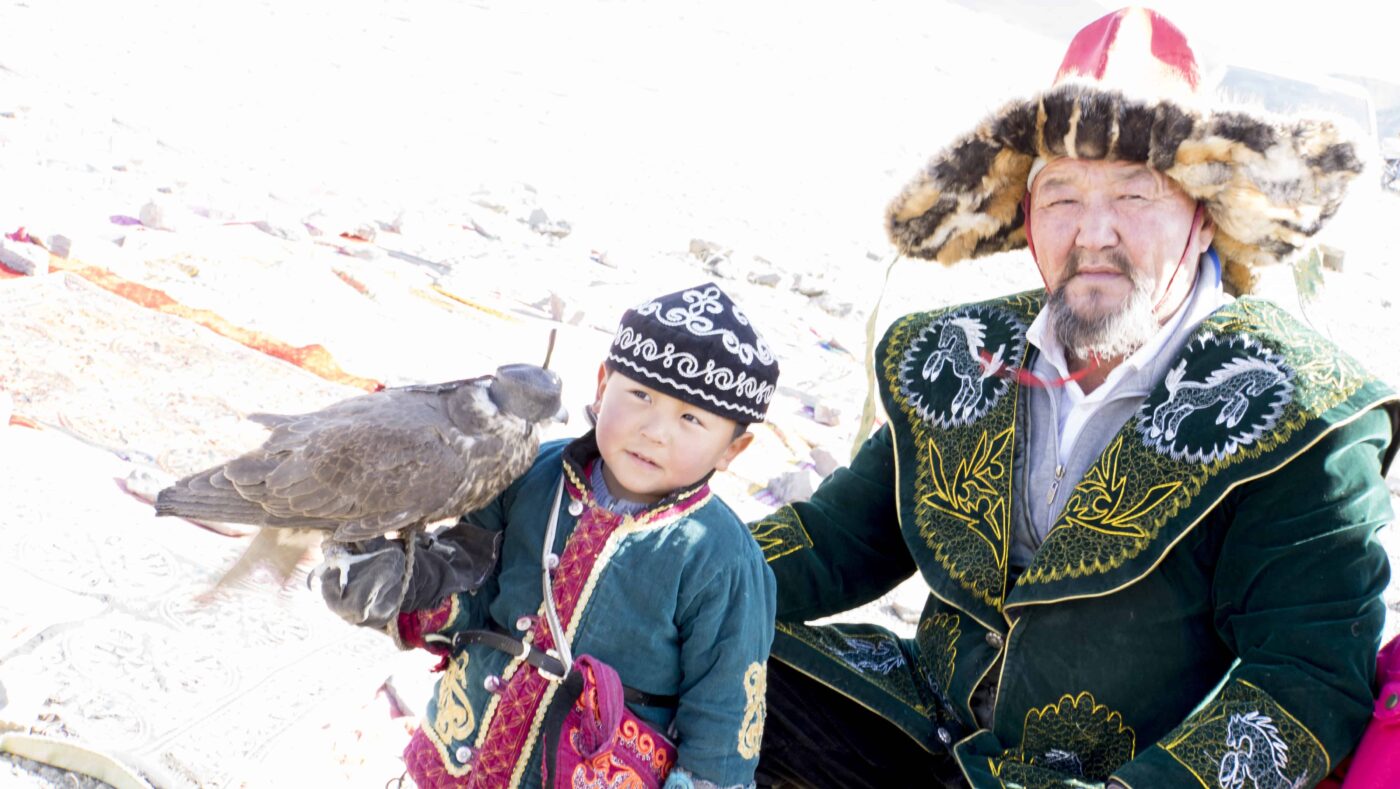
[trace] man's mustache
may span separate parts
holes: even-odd
[[[1130,260],[1124,252],[1116,249],[1095,253],[1080,248],[1076,248],[1071,251],[1066,260],[1066,266],[1061,281],[1061,285],[1079,274],[1082,267],[1091,262],[1102,265],[1106,263],[1114,267],[1132,283],[1136,282]]]

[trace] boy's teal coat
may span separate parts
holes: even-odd
[[[571,641],[574,654],[589,654],[615,667],[625,685],[653,694],[680,696],[678,709],[634,708],[635,712],[678,743],[678,765],[721,786],[751,784],[762,730],[766,661],[771,644],[775,594],[773,577],[745,526],[720,499],[705,492],[692,504],[657,515],[674,496],[623,524],[614,546],[601,554]],[[541,550],[554,493],[567,469],[576,482],[585,479],[583,465],[597,455],[591,434],[571,443],[561,441],[544,445],[534,466],[487,508],[466,517],[482,527],[504,531],[499,573],[474,595],[461,593],[447,601],[453,612],[442,633],[490,627],[518,637],[517,619],[541,614]],[[450,771],[461,772],[458,750],[463,744],[474,748],[489,719],[491,694],[482,686],[486,676],[504,674],[520,661],[493,649],[475,644],[450,661],[429,704],[423,725]],[[513,785],[540,786],[540,749],[537,734],[528,752],[520,755]],[[559,555],[580,517],[569,513],[570,494],[565,492],[554,550]],[[532,730],[537,733],[545,711],[538,709]],[[586,494],[582,505],[594,506]]]

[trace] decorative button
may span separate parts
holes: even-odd
[[[557,568],[560,560],[557,554],[551,553],[545,557],[545,567],[549,570],[553,570]]]
[[[582,514],[583,508],[582,502],[578,500],[572,500],[568,508],[568,511],[572,516],[577,517]]]
[[[456,760],[460,763],[466,763],[472,758],[473,752],[470,747],[464,745],[458,747],[455,752]]]
[[[946,746],[952,744],[952,737],[946,728],[941,727],[937,729],[937,738]]]
[[[1004,641],[1003,637],[999,633],[992,631],[986,634],[985,639],[986,643],[993,648],[999,650],[1002,648]]]
[[[1392,710],[1399,706],[1400,706],[1400,694],[1390,694],[1385,701],[1385,708],[1388,710]]]
[[[496,675],[488,675],[483,681],[483,685],[486,691],[492,693],[497,693],[501,689],[502,683],[501,678]]]
[[[515,627],[517,630],[524,631],[529,631],[533,625],[533,619],[529,616],[521,616],[516,620]]]

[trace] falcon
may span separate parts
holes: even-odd
[[[288,576],[300,554],[287,557],[287,545],[304,551],[300,536],[288,530],[306,530],[332,543],[356,543],[396,531],[404,541],[411,573],[414,535],[429,524],[484,507],[530,467],[537,453],[542,423],[566,419],[561,404],[561,381],[555,373],[534,365],[515,364],[499,367],[494,375],[436,384],[398,387],[341,401],[315,412],[299,415],[250,414],[250,419],[272,429],[263,446],[220,465],[187,476],[160,492],[155,503],[156,515],[255,525],[263,528],[241,560],[219,585],[251,569],[255,560],[273,559]]]

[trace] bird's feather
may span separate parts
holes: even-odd
[[[536,379],[522,378],[516,365],[512,391],[497,397],[492,376],[434,384],[394,388],[341,401],[318,411],[297,415],[253,414],[250,419],[271,429],[263,445],[225,463],[188,476],[160,492],[155,506],[158,514],[255,525],[270,528],[315,529],[340,542],[352,542],[423,526],[483,507],[529,467],[538,449],[538,432],[532,428],[543,414],[558,411],[558,377],[534,367],[548,384],[541,393],[529,389]],[[273,552],[289,545],[300,550],[305,541],[268,539],[258,549]],[[248,562],[239,562],[244,574],[252,569]],[[287,558],[271,561],[288,568]]]

